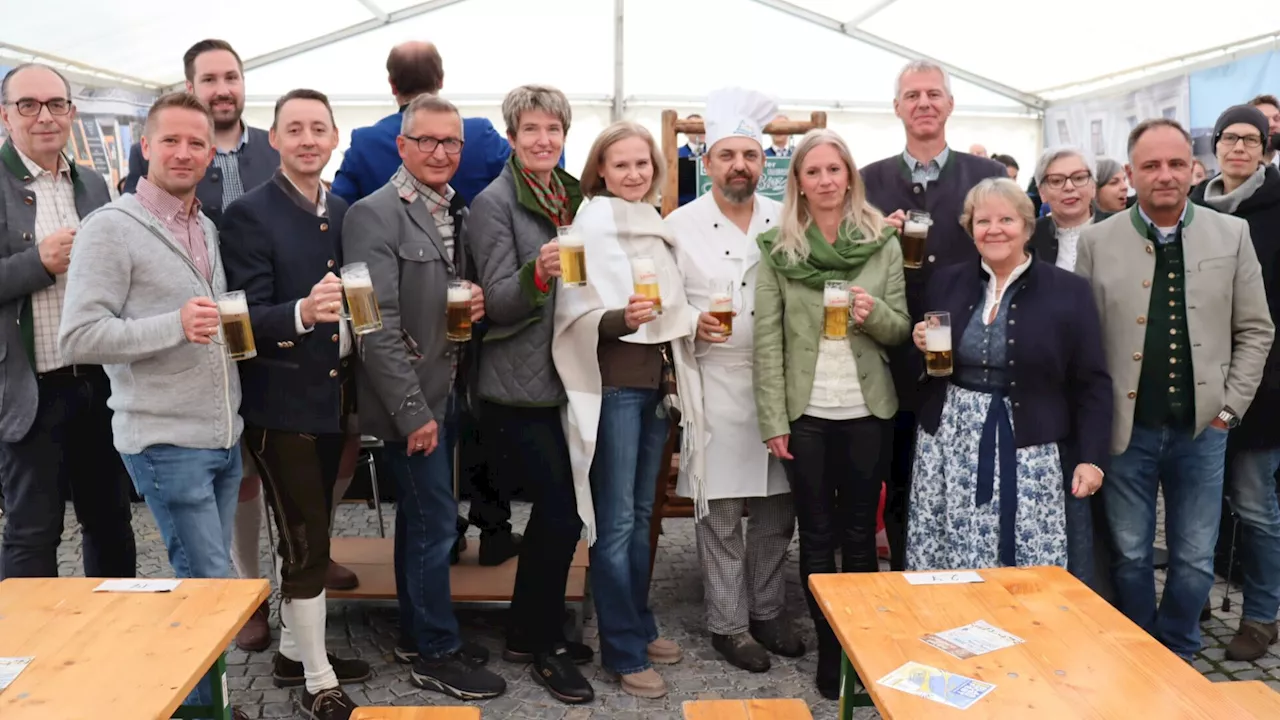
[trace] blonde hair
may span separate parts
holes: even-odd
[[[605,191],[606,186],[600,171],[604,164],[605,153],[613,145],[623,140],[638,137],[648,145],[653,174],[650,187],[641,201],[652,204],[656,201],[665,176],[665,161],[662,153],[649,131],[638,123],[629,121],[619,121],[608,126],[598,135],[590,149],[587,161],[580,177],[580,188],[584,198],[591,198]]]
[[[834,147],[847,168],[849,176],[849,187],[845,197],[842,223],[853,225],[869,240],[878,238],[885,228],[884,214],[866,202],[865,187],[846,143],[837,133],[831,130],[819,128],[810,131],[801,138],[793,153],[789,180],[786,187],[778,240],[772,251],[782,253],[790,264],[805,260],[810,252],[805,233],[812,220],[807,201],[800,193],[800,174],[808,154],[819,146],[828,145]]]
[[[1036,224],[1036,210],[1028,195],[1013,180],[1006,178],[986,178],[973,187],[965,197],[960,223],[968,234],[973,238],[973,217],[977,205],[992,197],[1004,200],[1010,204],[1023,222],[1025,239],[1029,239]]]

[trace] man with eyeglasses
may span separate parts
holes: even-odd
[[[58,71],[40,64],[23,64],[11,70],[0,83],[0,114],[10,138],[0,148],[0,329],[0,480],[6,517],[0,561],[0,578],[58,576],[57,550],[63,529],[66,500],[72,501],[83,538],[83,570],[88,577],[134,577],[136,553],[126,475],[112,441],[109,382],[100,365],[71,364],[59,351],[58,336],[74,239],[83,217],[111,201],[107,185],[99,173],[78,168],[63,155],[75,116],[70,84]]]
[[[1275,474],[1280,465],[1280,358],[1274,344],[1262,374],[1262,381],[1247,414],[1228,438],[1225,468],[1226,501],[1244,527],[1240,540],[1244,585],[1242,616],[1238,631],[1225,649],[1228,660],[1252,661],[1262,657],[1277,638],[1277,614],[1280,610],[1280,504],[1277,500]],[[1253,102],[1227,109],[1216,124],[1215,147],[1221,174],[1192,190],[1191,201],[1246,220],[1260,267],[1273,323],[1280,314],[1280,171],[1264,161],[1273,122],[1267,115],[1268,109],[1280,115],[1274,104]],[[1235,521],[1225,519],[1218,545],[1225,551],[1235,530]]]
[[[1084,229],[1080,238],[1075,272],[1090,280],[1101,313],[1104,349],[1114,388],[1111,465],[1101,488],[1113,554],[1111,567],[1118,609],[1188,663],[1201,648],[1199,616],[1214,583],[1213,552],[1218,534],[1227,437],[1251,406],[1268,358],[1275,331],[1261,270],[1247,222],[1217,209],[1193,205],[1188,198],[1192,160],[1192,138],[1175,120],[1156,118],[1141,122],[1129,133],[1127,171],[1139,199],[1134,207]],[[1163,491],[1170,567],[1158,607],[1153,562],[1157,496]],[[1254,121],[1247,130],[1260,148],[1265,125],[1259,112],[1250,108]],[[1214,136],[1220,138],[1237,123],[1219,120]]]

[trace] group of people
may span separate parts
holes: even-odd
[[[1280,379],[1270,354],[1277,306],[1273,209],[1280,200],[1280,176],[1267,160],[1276,130],[1258,104],[1227,109],[1214,131],[1223,174],[1191,191],[1191,137],[1171,119],[1145,120],[1130,133],[1128,175],[1137,203],[1106,218],[1093,209],[1109,186],[1092,158],[1070,147],[1047,150],[1035,172],[1052,212],[1044,220],[1001,163],[949,148],[945,128],[954,103],[945,69],[917,60],[899,73],[893,106],[906,131],[905,152],[859,168],[839,134],[816,128],[785,148],[792,161],[783,203],[756,194],[777,102],[755,91],[731,88],[709,94],[699,150],[712,190],[663,219],[654,207],[666,164],[656,141],[640,124],[618,121],[595,138],[580,178],[560,167],[573,112],[563,92],[535,84],[512,89],[502,105],[505,138],[440,97],[444,65],[433,45],[412,42],[392,50],[387,72],[401,112],[356,133],[330,190],[320,177],[340,138],[327,97],[299,89],[278,99],[268,132],[243,124],[243,66],[230,44],[207,39],[184,57],[188,89],[156,100],[133,158],[129,193],[111,202],[102,178],[79,170],[62,155],[74,112],[69,83],[40,64],[18,66],[3,79],[0,208],[0,468],[7,515],[0,576],[54,576],[64,500],[72,499],[83,529],[87,575],[135,575],[127,489],[84,451],[108,437],[158,524],[176,577],[256,576],[258,520],[240,520],[264,489],[279,532],[281,638],[272,673],[309,719],[346,720],[356,705],[340,686],[368,678],[369,664],[327,653],[325,589],[359,582],[328,558],[334,504],[349,484],[359,433],[380,438],[396,485],[395,562],[401,626],[395,654],[417,686],[469,701],[506,691],[483,646],[463,640],[450,603],[449,564],[459,536],[450,447],[470,436],[498,481],[477,490],[483,561],[519,557],[503,655],[564,703],[591,702],[592,648],[564,637],[564,586],[579,539],[588,539],[602,664],[633,696],[661,698],[667,686],[654,666],[679,663],[685,650],[662,634],[648,601],[651,516],[667,439],[679,434],[679,493],[692,498],[711,646],[731,664],[754,673],[807,650],[785,607],[784,557],[798,524],[801,578],[817,640],[817,689],[839,697],[840,647],[806,581],[822,572],[876,572],[876,514],[884,484],[891,567],[911,570],[1064,565],[1184,659],[1199,649],[1198,615],[1209,594],[1223,488],[1248,529],[1245,617],[1231,651],[1241,657],[1276,640],[1280,519],[1275,490]],[[1171,564],[1158,609],[1152,556],[1158,485],[1164,490]],[[257,357],[232,360],[224,319],[247,312]],[[355,285],[373,290],[381,327],[365,327],[342,309]],[[505,495],[518,483],[533,503],[523,537],[510,533]],[[463,304],[472,339],[451,337],[453,303]],[[271,643],[265,608],[251,641]]]

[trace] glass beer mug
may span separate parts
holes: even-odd
[[[722,279],[713,281],[710,295],[709,312],[725,329],[718,333],[719,337],[728,338],[732,336],[732,330],[734,314],[733,293],[736,283],[732,280]]]
[[[920,269],[924,263],[927,237],[932,221],[929,213],[924,211],[912,210],[907,213],[902,233],[901,244],[904,268],[911,269]]]
[[[447,292],[447,315],[446,336],[449,341],[456,342],[469,342],[472,337],[472,323],[471,314],[472,292],[471,283],[464,279],[456,279],[450,281]]]
[[[849,282],[841,280],[828,280],[825,284],[823,299],[824,311],[823,338],[833,340],[841,340],[847,337],[848,327],[850,320],[850,301]]]
[[[246,295],[242,289],[223,293],[216,299],[220,318],[222,341],[230,358],[235,361],[247,360],[256,357],[256,345],[251,325]]]
[[[925,358],[927,375],[935,377],[943,377],[950,376],[953,371],[952,339],[949,312],[929,312],[924,315],[925,327]]]
[[[557,233],[561,271],[561,286],[566,287],[583,287],[587,285],[587,273],[585,257],[585,245],[583,235],[573,233],[572,225],[558,228]]]
[[[346,303],[346,314],[342,317],[350,321],[353,334],[359,336],[382,329],[382,321],[370,274],[366,263],[357,262],[344,265],[341,269],[341,277]]]
[[[649,256],[637,256],[631,260],[635,295],[642,295],[653,303],[652,313],[657,316],[662,315],[662,303],[658,277],[654,260]]]

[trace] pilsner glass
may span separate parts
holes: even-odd
[[[464,279],[450,280],[447,292],[447,318],[446,335],[448,340],[454,342],[467,342],[471,340],[472,334],[471,306],[472,300],[472,294],[471,283]]]
[[[722,279],[713,281],[710,295],[709,312],[724,328],[721,332],[715,334],[719,337],[726,338],[731,338],[734,313],[733,296],[735,285],[734,280]]]
[[[561,271],[561,286],[566,287],[583,287],[587,285],[587,272],[586,268],[584,239],[582,235],[574,233],[572,226],[558,227],[557,234]]]
[[[850,314],[850,303],[849,282],[842,280],[828,280],[825,284],[823,300],[824,314],[823,338],[834,340],[841,340],[847,337]]]
[[[217,303],[221,324],[221,332],[229,357],[235,361],[251,359],[256,357],[256,345],[251,325],[246,295],[242,289],[221,294],[218,298]]]
[[[950,376],[953,371],[952,339],[950,323],[950,317],[948,312],[926,312],[925,317],[925,355],[927,375],[935,377],[943,377]]]
[[[382,329],[381,314],[368,268],[366,263],[357,262],[345,265],[341,269],[341,277],[347,308],[346,318],[350,321],[353,334],[359,336]]]
[[[631,260],[634,288],[635,294],[644,296],[653,303],[652,312],[656,315],[662,315],[662,303],[658,277],[654,260],[649,256],[637,256]]]
[[[907,214],[904,224],[901,242],[904,267],[910,269],[920,269],[924,263],[926,239],[932,222],[929,212],[911,210]]]

